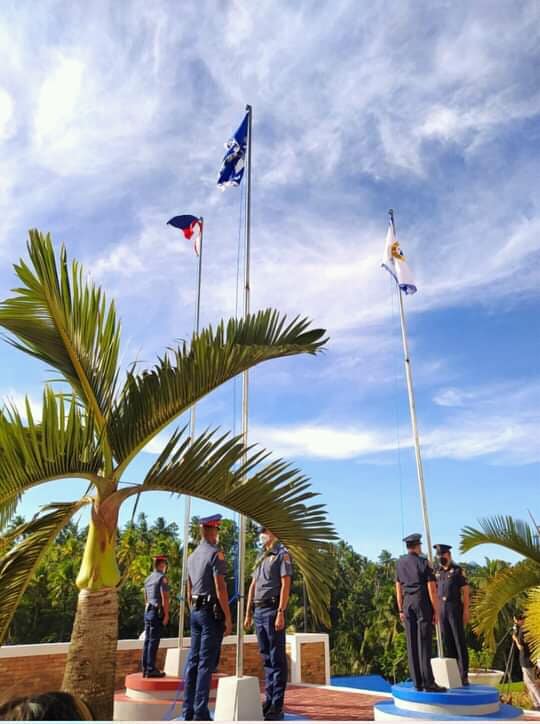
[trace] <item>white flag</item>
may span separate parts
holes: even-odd
[[[411,271],[400,248],[399,244],[394,235],[392,223],[390,221],[386,237],[385,247],[382,265],[394,278],[402,291],[406,294],[414,294],[417,290]]]

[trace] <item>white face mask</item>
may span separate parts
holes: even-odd
[[[266,547],[269,542],[270,542],[271,538],[267,533],[261,533],[259,537],[259,539],[261,546]]]

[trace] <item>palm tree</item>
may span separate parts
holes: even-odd
[[[244,447],[240,438],[207,431],[191,441],[184,430],[175,430],[141,484],[118,486],[127,467],[154,437],[203,396],[233,377],[263,361],[303,353],[317,354],[324,342],[324,330],[310,329],[305,318],[287,322],[272,309],[210,328],[158,359],[153,368],[139,372],[132,366],[122,383],[119,366],[120,328],[113,303],[108,303],[101,289],[86,279],[77,261],[70,265],[63,245],[57,259],[50,236],[31,230],[28,243],[29,263],[22,260],[14,267],[20,283],[13,296],[0,304],[0,325],[9,332],[11,345],[52,367],[62,384],[61,391],[48,385],[44,390],[40,421],[35,419],[28,399],[23,412],[9,404],[0,413],[0,531],[13,514],[22,495],[32,487],[52,480],[80,478],[88,483],[88,491],[81,499],[47,505],[33,520],[5,533],[3,544],[16,542],[0,560],[0,643],[5,636],[14,611],[41,559],[60,531],[85,505],[91,509],[90,521],[81,568],[75,583],[80,591],[62,688],[81,695],[92,705],[99,719],[112,719],[120,573],[116,561],[117,525],[120,506],[130,497],[146,491],[162,491],[199,497],[225,506],[268,525],[288,545],[305,579],[314,615],[327,622],[330,587],[325,566],[329,542],[336,537],[321,505],[313,503],[308,479],[281,460],[267,463],[265,451]]]
[[[524,521],[516,520],[509,516],[497,516],[480,521],[480,529],[469,527],[462,529],[461,552],[467,552],[480,544],[497,544],[524,557],[514,565],[496,566],[497,562],[492,562],[494,571],[493,575],[480,590],[474,601],[475,631],[483,636],[489,646],[493,648],[495,644],[494,634],[501,614],[504,610],[508,619],[508,604],[522,604],[526,615],[526,632],[535,656],[540,659],[540,545],[536,532]]]

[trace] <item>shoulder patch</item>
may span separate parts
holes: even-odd
[[[291,562],[290,556],[288,552],[285,552],[283,556],[284,561],[285,561],[289,563]]]
[[[220,550],[217,555],[220,560],[225,560],[225,556],[224,552]]]
[[[168,580],[166,576],[163,576],[162,581],[164,584],[168,584]]]

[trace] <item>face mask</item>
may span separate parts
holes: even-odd
[[[270,536],[266,533],[261,533],[259,537],[259,539],[261,546],[266,547],[270,540]]]

